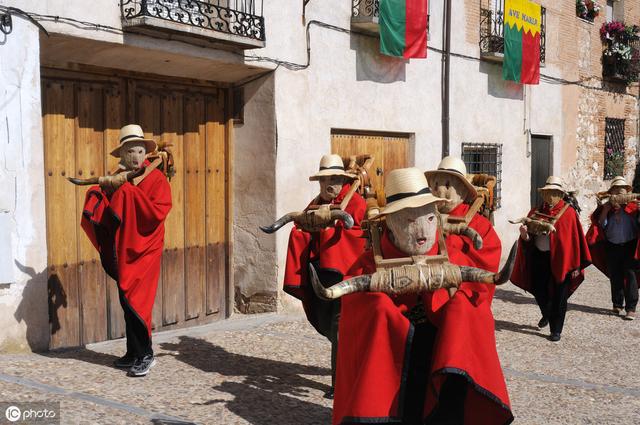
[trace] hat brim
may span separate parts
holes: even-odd
[[[546,186],[537,189],[538,192],[540,192],[548,190],[554,190],[559,191],[565,194],[568,193],[565,189],[560,188],[556,186],[550,186],[544,185]]]
[[[428,182],[430,187],[433,187],[432,180],[437,174],[444,174],[452,176],[457,178],[463,182],[469,192],[469,194],[466,201],[473,201],[478,197],[477,190],[473,184],[466,179],[466,177],[457,172],[453,171],[443,170],[433,170],[427,171],[424,174]]]
[[[321,177],[340,176],[346,177],[352,179],[358,178],[355,175],[344,172],[345,171],[326,169],[328,170],[323,170],[309,177],[309,181],[316,181],[320,179]]]
[[[128,140],[127,140],[119,145],[113,150],[111,151],[110,155],[117,158],[120,158],[120,151],[122,147],[129,143],[138,142],[144,142],[145,144],[146,153],[148,154],[155,151],[157,148],[157,144],[154,140],[139,138],[133,138]]]
[[[417,208],[434,203],[440,204],[450,202],[446,199],[437,197],[429,193],[425,194],[417,195],[395,201],[388,204],[380,210],[379,214],[369,218],[373,220],[404,209]]]
[[[629,192],[633,190],[633,187],[630,185],[627,184],[623,185],[613,185],[606,191],[610,193],[612,189],[617,188],[624,188]]]

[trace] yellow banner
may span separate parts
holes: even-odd
[[[524,28],[524,33],[529,32],[534,36],[541,32],[541,6],[528,0],[505,0],[504,20],[506,25],[513,27],[514,26],[519,30]]]

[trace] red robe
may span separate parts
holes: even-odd
[[[164,221],[172,206],[170,186],[165,176],[158,169],[154,170],[137,186],[127,182],[109,196],[97,186],[91,187],[86,195],[81,225],[89,238],[99,252],[104,269],[117,283],[131,307],[145,324],[150,336],[152,312],[159,277],[164,239]]]
[[[420,295],[392,297],[382,293],[355,293],[343,297],[339,329],[339,341],[333,416],[334,425],[347,422],[372,423],[399,421],[403,409],[401,396],[406,388],[407,355],[413,342],[413,325],[402,313],[423,302],[428,320],[438,329],[432,347],[423,417],[428,417],[435,408],[442,385],[449,374],[461,375],[467,379],[468,387],[465,403],[465,425],[478,424],[506,424],[513,420],[506,386],[496,349],[493,318],[489,302],[493,291],[478,283],[464,282],[452,299],[444,289]],[[475,253],[458,249],[460,242],[459,237],[448,237],[446,243],[451,263],[462,265],[474,265],[472,258]],[[348,274],[353,276],[375,272],[375,265],[372,252],[366,251]],[[381,241],[381,248],[384,258],[407,257],[396,248],[385,233]],[[496,270],[499,259],[498,255],[486,261]],[[437,254],[436,243],[428,255]],[[488,242],[495,243],[490,236]]]
[[[345,229],[342,222],[338,221],[334,227],[330,227],[317,232],[309,233],[295,227],[291,230],[288,247],[283,286],[285,292],[301,300],[308,319],[313,326],[318,326],[313,311],[313,300],[316,296],[308,280],[308,271],[309,263],[318,260],[319,268],[337,271],[344,276],[364,250],[365,242],[364,236],[360,226],[366,211],[366,201],[356,192],[344,210],[354,218],[354,226],[350,229]],[[336,205],[341,203],[352,185],[346,183],[339,194],[330,204]]]
[[[607,262],[604,243],[606,240],[605,232],[599,223],[599,217],[602,210],[602,206],[600,206],[591,214],[591,224],[586,236],[586,238],[594,265],[603,273],[609,277],[607,266]],[[632,216],[633,216],[636,220],[639,212],[637,203],[634,202],[624,205],[624,211]],[[634,259],[640,259],[640,238],[636,249]]]
[[[555,224],[556,231],[549,234],[550,240],[550,251],[552,275],[554,282],[558,284],[562,283],[568,274],[576,270],[580,270],[580,274],[576,278],[572,278],[569,292],[570,296],[584,280],[584,269],[591,264],[591,256],[577,212],[570,206],[558,220]],[[531,280],[532,272],[530,268],[531,262],[530,257],[531,251],[534,247],[533,235],[527,243],[520,238],[514,270],[511,277],[511,283],[533,294],[533,284]],[[552,209],[545,202],[540,213],[554,216],[564,207],[565,203],[562,199]],[[532,209],[527,216],[531,216],[536,210]]]

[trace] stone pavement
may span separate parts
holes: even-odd
[[[91,345],[85,349],[49,353],[0,356],[0,402],[39,401],[60,401],[62,424],[278,424],[330,424],[332,402],[323,398],[330,385],[329,344],[308,325],[302,317],[268,314],[256,316],[235,316],[229,320],[201,327],[162,333],[153,337],[159,363],[146,378],[127,378],[123,372],[109,366],[124,350],[123,340]],[[600,273],[591,268],[584,284],[571,299],[562,341],[549,343],[544,332],[536,328],[539,312],[531,296],[509,284],[498,290],[493,306],[496,322],[496,338],[517,424],[640,424],[640,321],[626,322],[610,314],[608,283]]]

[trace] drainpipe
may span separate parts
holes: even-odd
[[[445,0],[445,12],[443,30],[443,55],[442,92],[442,157],[448,156],[450,152],[450,136],[449,132],[450,122],[450,110],[449,106],[450,100],[450,58],[451,36],[451,8],[452,0]]]

